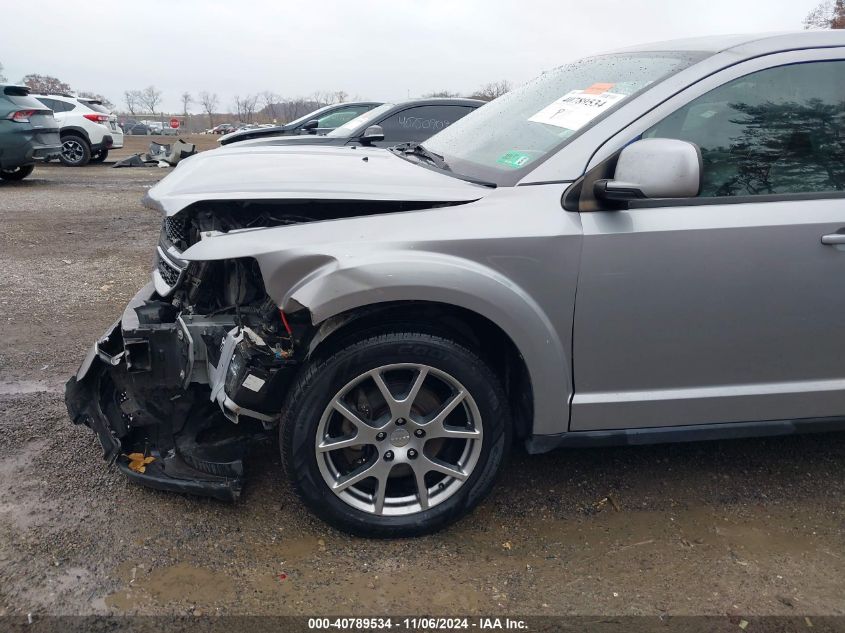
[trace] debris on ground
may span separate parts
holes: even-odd
[[[602,498],[593,504],[594,511],[600,511],[609,504],[616,512],[620,512],[621,509],[618,503],[612,494],[608,494],[608,495]]]
[[[152,141],[146,154],[137,153],[114,164],[114,168],[127,167],[167,167],[174,166],[183,159],[193,155],[197,153],[196,144],[188,143],[178,138],[173,144],[162,144]]]

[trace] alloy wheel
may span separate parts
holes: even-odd
[[[73,163],[79,162],[83,159],[85,151],[81,141],[72,138],[65,140],[62,144],[62,153],[67,161]]]
[[[333,397],[323,413],[316,431],[315,451],[319,470],[330,490],[348,505],[375,515],[398,516],[424,511],[448,499],[467,481],[478,461],[482,444],[482,421],[477,405],[468,391],[452,376],[437,368],[418,364],[394,364],[376,368],[360,375],[348,383]]]

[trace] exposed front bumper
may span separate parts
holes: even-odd
[[[232,328],[224,319],[207,320],[200,325],[189,325],[170,314],[155,314],[166,311],[167,304],[160,301],[152,284],[147,284],[128,304],[120,320],[114,323],[89,351],[76,374],[66,384],[65,400],[71,421],[92,428],[102,445],[104,458],[137,482],[154,488],[209,496],[225,500],[238,499],[243,483],[242,457],[247,446],[249,425],[236,425],[226,418],[202,381],[207,378],[205,345],[193,337],[199,333],[213,338]],[[141,453],[154,458],[141,472],[130,468],[130,453]],[[214,435],[212,440],[198,440],[209,435]]]

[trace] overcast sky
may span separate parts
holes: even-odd
[[[506,79],[517,85],[548,69],[575,58],[636,43],[700,35],[802,29],[802,19],[819,0],[523,0],[321,0],[317,3],[276,0],[144,0],[140,2],[78,2],[74,0],[38,0],[34,3],[3,1],[0,58],[8,80],[16,82],[29,72],[56,76],[78,90],[97,91],[123,108],[123,91],[154,85],[164,92],[164,110],[180,111],[180,93],[218,92],[222,108],[228,110],[234,96],[270,90],[289,97],[306,96],[318,91],[345,91],[351,96],[381,100],[395,100],[439,90],[467,93],[487,82]]]

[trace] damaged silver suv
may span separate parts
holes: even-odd
[[[707,439],[845,428],[845,286],[845,32],[807,32],[789,35],[710,38],[658,44],[592,57],[558,68],[465,117],[422,144],[397,148],[233,146],[192,156],[150,191],[144,203],[165,215],[152,278],[94,347],[66,388],[70,416],[97,432],[108,459],[134,480],[153,487],[234,499],[242,492],[244,455],[251,442],[277,430],[286,470],[304,502],[324,519],[347,531],[370,536],[414,535],[439,529],[466,513],[488,493],[515,437],[535,454],[558,447]]]

